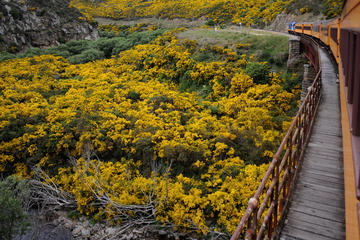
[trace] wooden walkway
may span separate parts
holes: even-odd
[[[345,239],[344,187],[342,153],[342,144],[340,114],[339,91],[334,68],[326,52],[321,48],[319,54],[321,59],[322,73],[322,98],[308,146],[305,151],[303,164],[296,184],[294,190],[287,218],[283,229],[280,236],[280,240],[316,240]]]

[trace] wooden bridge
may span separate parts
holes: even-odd
[[[320,240],[345,239],[344,181],[341,119],[340,112],[339,87],[334,63],[332,63],[329,55],[320,45],[310,38],[302,39],[304,54],[310,59],[316,70],[317,74],[294,120],[263,179],[254,197],[250,199],[248,207],[232,238],[262,239],[264,235],[268,238],[279,237],[283,240]],[[247,229],[246,233],[242,233],[244,229]]]
[[[324,49],[320,49],[319,53],[322,72],[321,76],[322,82],[322,96],[310,139],[304,155],[302,166],[299,177],[294,189],[288,215],[285,221],[285,226],[282,230],[280,240],[288,239],[315,240],[345,239],[345,218],[343,164],[342,139],[339,92],[335,67],[331,62],[327,53]]]
[[[311,62],[317,74],[301,106],[272,161],[262,181],[253,197],[249,200],[247,208],[231,239],[235,240],[239,239],[324,240],[338,239],[355,240],[360,240],[360,79],[360,0],[345,0],[340,18],[312,23],[291,23],[289,29],[290,33],[300,36],[301,41],[301,51]]]

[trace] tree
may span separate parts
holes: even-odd
[[[269,84],[270,82],[270,69],[269,65],[265,63],[252,62],[248,64],[245,70],[245,73],[251,77],[254,81],[254,83],[259,84]]]
[[[22,233],[26,230],[29,224],[27,219],[28,217],[26,212],[23,207],[24,203],[29,197],[29,189],[25,180],[19,180],[14,176],[9,176],[4,180],[0,182],[0,240],[10,240],[15,234]]]

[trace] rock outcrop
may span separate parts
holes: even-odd
[[[74,8],[69,8],[69,0],[0,0],[0,51],[18,52],[33,47],[45,48],[63,43],[70,40],[91,39],[97,39],[99,36],[96,26],[87,22],[80,12]]]
[[[160,226],[133,226],[133,227],[117,225],[113,226],[105,222],[92,222],[85,217],[80,217],[75,220],[68,217],[68,213],[64,211],[53,211],[51,210],[43,212],[33,210],[30,215],[30,225],[25,234],[15,236],[13,240],[83,240],[102,240],[106,239],[129,240],[195,240],[195,238],[191,237],[191,233],[176,232],[174,229],[159,225]]]

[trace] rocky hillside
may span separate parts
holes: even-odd
[[[278,14],[271,24],[270,25],[265,27],[265,29],[280,32],[287,32],[289,23],[294,21],[297,22],[314,22],[326,19],[326,16],[320,13],[314,14],[313,12],[309,12],[309,13],[300,14],[288,13],[284,13]]]
[[[0,51],[18,52],[31,47],[45,48],[63,43],[69,40],[94,39],[98,39],[98,32],[96,26],[90,25],[76,8],[69,8],[69,0],[0,0]]]

